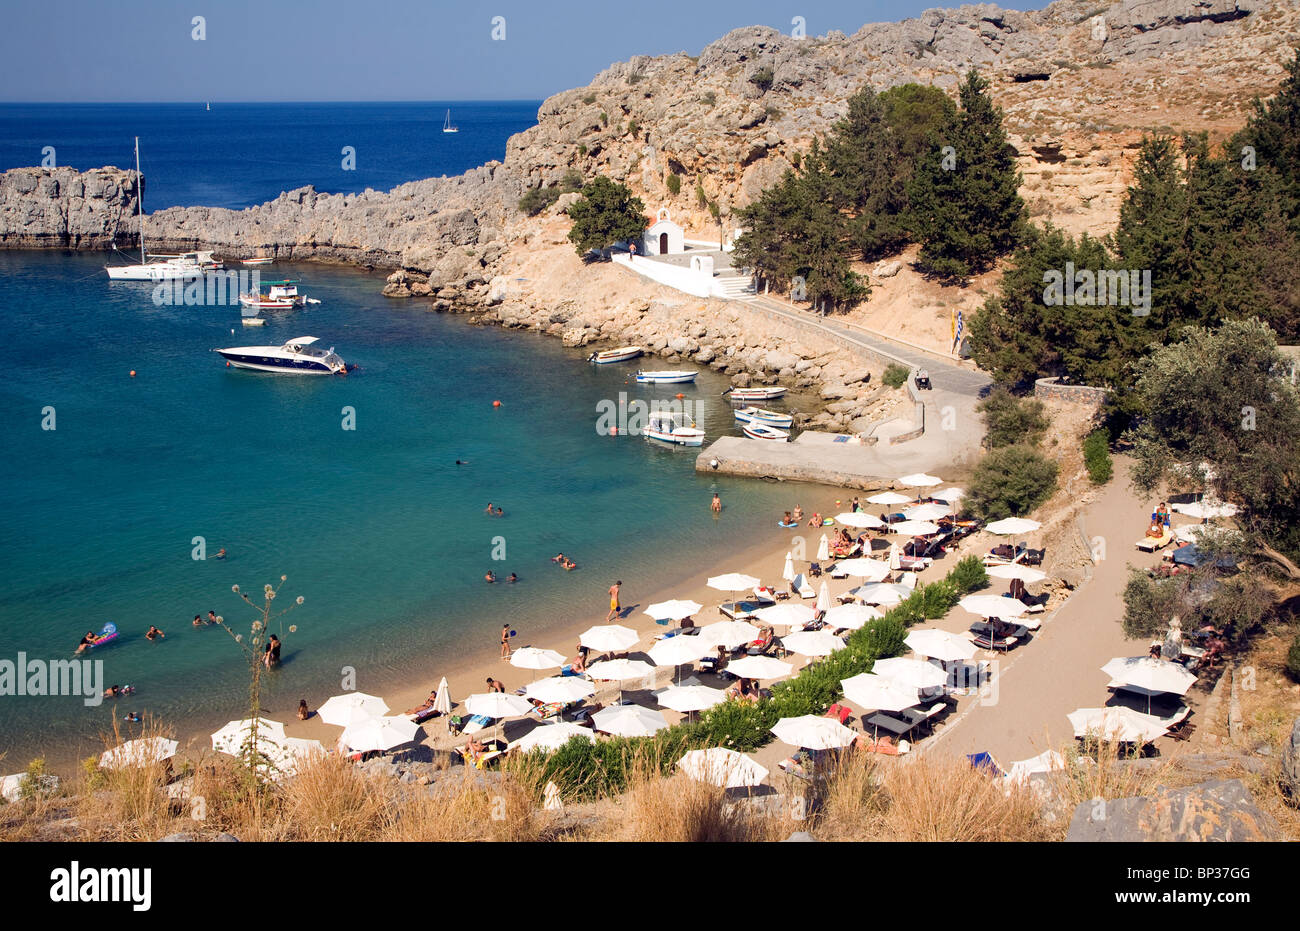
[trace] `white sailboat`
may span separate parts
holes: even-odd
[[[453,126],[450,120],[450,112],[449,108],[446,112],[445,122],[442,131],[445,133],[457,133],[459,128]]]
[[[138,263],[118,266],[105,265],[110,280],[148,281],[185,280],[202,277],[207,272],[222,269],[223,263],[216,259],[211,251],[200,251],[177,254],[148,256],[146,252],[142,209],[143,187],[139,156],[138,135],[135,139],[135,151],[137,179],[137,215],[140,225],[140,259]]]

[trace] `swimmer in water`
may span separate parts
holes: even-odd
[[[455,463],[455,464],[459,466],[464,465],[469,465],[468,461],[464,461],[459,459],[457,459]]]
[[[226,552],[225,548],[221,548],[216,555],[216,559],[224,559],[226,556]]]
[[[562,563],[566,561],[565,553],[560,552],[555,556],[551,558],[551,561],[557,563]]]
[[[201,615],[196,614],[192,623],[192,627],[199,628],[203,624]]]
[[[495,516],[499,517],[503,515],[503,510],[499,505],[495,510]]]
[[[497,580],[495,575],[490,569],[485,575],[485,581],[489,583],[495,583]]]
[[[518,578],[516,574],[512,572],[507,578],[507,582],[512,583],[517,582]]]
[[[88,631],[86,635],[82,638],[76,651],[78,653],[84,652],[89,647],[98,642],[100,638],[92,631]]]
[[[164,638],[165,634],[155,626],[151,625],[146,635],[146,639],[151,641]]]

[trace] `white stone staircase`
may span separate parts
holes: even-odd
[[[742,300],[755,295],[752,280],[748,277],[743,277],[736,273],[728,274],[724,271],[715,278],[713,284],[715,294],[725,299],[734,300]]]

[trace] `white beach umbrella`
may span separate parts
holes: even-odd
[[[841,685],[846,699],[868,710],[898,711],[915,706],[919,703],[918,689],[905,687],[896,681],[873,673],[863,673],[841,681]]]
[[[760,580],[754,577],[739,573],[729,573],[720,576],[710,577],[706,584],[710,587],[718,590],[732,592],[751,590],[760,584]]]
[[[793,563],[793,556],[792,552],[788,551],[785,556],[784,564],[781,578],[787,582],[793,580],[795,575]]]
[[[371,716],[378,717],[387,713],[391,709],[382,698],[359,692],[351,692],[331,697],[319,707],[317,714],[324,723],[339,726],[347,726],[354,711],[359,709]]]
[[[732,620],[726,620],[713,623],[701,628],[698,636],[701,641],[715,647],[721,646],[731,650],[745,643],[749,643],[758,638],[760,632],[758,628],[744,621]]]
[[[408,719],[400,716],[380,717],[372,717],[358,711],[358,716],[350,722],[343,732],[340,741],[355,752],[384,751],[414,740],[420,726]]]
[[[843,560],[837,563],[837,568],[852,576],[874,582],[879,582],[889,575],[890,570],[889,565],[886,561],[862,557]]]
[[[848,746],[858,736],[857,732],[843,725],[837,720],[823,716],[806,715],[790,718],[782,718],[770,729],[782,742],[798,747],[817,750],[836,748]]]
[[[936,499],[947,503],[952,504],[962,499],[966,493],[964,489],[957,487],[952,487],[934,492],[930,496]]]
[[[824,614],[832,608],[832,604],[827,581],[823,580],[821,584],[815,604],[815,612]]]
[[[692,635],[678,635],[658,642],[648,651],[648,655],[656,666],[677,666],[692,663],[713,652],[715,645],[702,641],[700,636]]]
[[[727,696],[724,690],[700,685],[693,686],[674,686],[663,691],[658,697],[659,705],[684,713],[708,709],[725,701]]]
[[[816,557],[818,561],[828,561],[830,557],[829,542],[827,535],[823,533],[820,539]]]
[[[679,620],[692,616],[704,607],[696,601],[675,599],[650,605],[644,612],[646,614],[657,620]]]
[[[576,736],[594,743],[595,739],[593,732],[589,729],[569,722],[558,722],[550,725],[540,725],[510,745],[510,749],[525,752],[540,749],[551,751],[557,750]]]
[[[986,618],[993,617],[1005,618],[1010,617],[1015,618],[1025,613],[1029,607],[1018,599],[988,594],[965,595],[957,604],[966,611]]]
[[[585,679],[577,676],[555,676],[530,683],[525,689],[525,697],[539,701],[545,704],[556,703],[565,704],[583,699],[595,693],[595,686]]]
[[[284,748],[275,764],[282,775],[291,775],[297,771],[301,764],[310,760],[323,758],[327,751],[321,741],[312,739],[289,737],[285,740]]]
[[[1017,517],[1011,517],[990,523],[983,528],[992,533],[1000,535],[1016,535],[1035,531],[1041,528],[1041,523],[1032,519]]]
[[[858,528],[881,528],[885,526],[885,522],[873,515],[863,512],[845,512],[835,516],[835,520],[845,527]]]
[[[755,611],[755,617],[767,624],[775,626],[800,626],[812,621],[816,615],[814,609],[802,604],[787,601]]]
[[[1031,775],[1038,773],[1044,773],[1065,768],[1065,757],[1060,753],[1053,750],[1047,750],[1035,757],[1025,760],[1013,762],[1008,768],[1006,779],[1007,784],[1021,784],[1026,783]]]
[[[988,567],[985,572],[991,577],[1010,580],[1018,579],[1028,584],[1043,581],[1048,576],[1045,572],[1039,569],[1018,563],[1010,563]]]
[[[445,676],[440,679],[437,689],[437,696],[434,703],[433,709],[443,715],[450,715],[452,705],[448,683]]]
[[[881,505],[893,505],[906,504],[912,501],[912,498],[893,491],[885,491],[872,496],[866,500],[870,503]]]
[[[633,629],[617,624],[608,624],[606,625],[596,625],[590,628],[581,635],[579,641],[580,645],[600,652],[616,653],[627,651],[639,641],[640,635]]]
[[[250,738],[253,721],[249,719],[229,722],[211,735],[212,746],[215,751],[237,756],[241,753],[244,745]],[[263,750],[270,745],[283,745],[286,739],[284,725],[264,718],[257,718],[258,744]]]
[[[782,644],[788,651],[802,655],[816,657],[825,656],[844,648],[845,642],[827,630],[818,631],[804,631],[796,632],[781,638]]]
[[[587,673],[592,679],[600,681],[627,681],[639,679],[643,679],[654,672],[654,667],[641,660],[618,659],[595,663],[587,669]]]
[[[708,783],[725,788],[749,787],[761,784],[770,772],[750,758],[736,751],[724,748],[695,749],[686,753],[677,764],[679,770],[693,780]]]
[[[908,520],[925,521],[933,521],[951,514],[950,506],[933,503],[924,503],[905,508],[902,513]]]
[[[861,586],[850,591],[854,597],[865,604],[894,605],[899,603],[910,595],[912,591],[899,584],[893,583],[875,583]]]
[[[763,656],[746,656],[732,661],[727,664],[726,671],[738,677],[762,680],[769,680],[782,678],[791,674],[793,670],[792,664],[781,661],[771,657]]]
[[[561,654],[555,651],[530,647],[524,647],[513,652],[510,658],[510,664],[518,668],[537,670],[552,668],[559,668],[565,664],[566,658]]]
[[[968,660],[976,654],[976,647],[971,641],[956,634],[944,630],[927,628],[911,630],[903,642],[921,656],[947,661]]]
[[[894,657],[885,659],[876,660],[871,671],[879,675],[893,680],[906,688],[914,688],[921,690],[938,688],[946,684],[948,678],[944,670],[932,663],[917,659],[902,657]]]
[[[667,721],[661,712],[636,705],[619,705],[605,708],[595,713],[592,717],[595,730],[617,736],[632,737],[642,737],[651,736],[658,731],[669,726]]]
[[[935,476],[924,473],[912,473],[898,479],[899,484],[910,487],[932,487],[941,484],[943,480]]]
[[[1198,677],[1181,665],[1170,661],[1149,656],[1115,657],[1100,669],[1114,680],[1150,693],[1168,693],[1183,695],[1196,681]]]
[[[883,617],[883,613],[874,607],[856,603],[848,603],[831,607],[826,613],[824,619],[828,627],[854,630],[859,629],[871,620]]]
[[[471,715],[480,715],[490,718],[497,719],[521,715],[529,713],[533,706],[523,697],[507,693],[492,692],[470,695],[465,702],[465,707]]]
[[[1120,705],[1100,708],[1081,708],[1067,715],[1072,725],[1076,737],[1094,736],[1105,740],[1132,743],[1145,743],[1165,734],[1168,728],[1155,717]]]
[[[927,520],[909,520],[893,523],[889,529],[891,534],[902,534],[910,536],[927,536],[940,532],[939,525]]]
[[[129,740],[104,752],[100,758],[99,767],[114,769],[132,766],[141,766],[163,761],[175,755],[178,745],[176,740],[160,737],[145,738]]]

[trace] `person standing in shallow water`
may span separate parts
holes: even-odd
[[[722,508],[719,494],[715,491],[711,503],[711,511],[715,514],[719,514]]]
[[[503,625],[501,636],[501,658],[504,659],[508,657],[510,652],[509,645],[510,631],[509,624]]]
[[[609,588],[610,602],[610,610],[605,623],[609,623],[620,615],[621,609],[619,601],[619,595],[622,582],[619,580]]]

